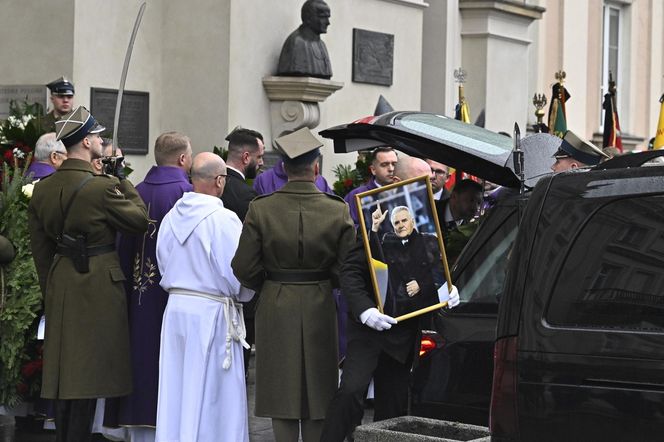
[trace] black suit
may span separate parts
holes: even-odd
[[[223,194],[222,194],[221,198],[226,208],[236,213],[243,223],[247,212],[249,204],[257,195],[256,191],[246,183],[243,177],[237,172],[229,167],[227,170],[227,176]]]
[[[406,238],[400,238],[395,233],[389,232],[384,235],[381,242],[378,238],[378,234],[371,232],[370,237],[373,257],[387,264],[389,271],[389,288],[384,307],[385,313],[395,317],[438,303],[437,289],[445,282],[444,269],[442,264],[441,253],[437,237],[431,234],[422,234],[415,230]],[[412,297],[407,294],[406,285],[413,280],[417,282],[420,288],[420,292]]]
[[[224,204],[224,207],[236,213],[238,217],[243,223],[247,212],[249,204],[258,194],[250,185],[248,185],[240,173],[228,167],[225,186],[221,198]],[[254,344],[255,340],[255,335],[254,320],[258,294],[256,294],[251,300],[243,304],[243,311],[246,329],[246,341],[250,346]],[[244,355],[245,373],[248,373],[248,367],[251,349],[244,349]]]
[[[374,420],[381,420],[407,414],[409,375],[414,352],[419,336],[419,320],[415,318],[393,326],[388,331],[376,331],[359,322],[359,317],[362,312],[376,306],[367,260],[362,240],[358,240],[348,254],[340,272],[340,287],[349,307],[349,319],[347,325],[347,338],[348,344],[340,386],[328,408],[321,441],[343,441],[345,437],[350,435],[362,419],[364,398],[369,384],[373,375],[375,390],[375,405]]]

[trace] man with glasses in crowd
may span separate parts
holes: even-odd
[[[35,146],[33,161],[25,172],[25,176],[34,180],[39,180],[54,173],[62,164],[67,158],[67,151],[62,142],[57,140],[55,132],[48,132],[39,138]]]
[[[431,185],[435,200],[443,200],[449,198],[450,194],[448,190],[445,188],[445,184],[449,176],[449,170],[448,166],[430,159],[426,160],[431,169]]]

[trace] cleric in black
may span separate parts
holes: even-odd
[[[372,257],[388,265],[389,285],[384,308],[385,313],[395,316],[399,316],[438,303],[437,289],[444,283],[444,272],[438,240],[435,235],[420,232],[415,229],[415,220],[409,208],[405,206],[398,206],[391,210],[390,220],[395,232],[387,232],[380,241],[378,234],[378,227],[388,212],[380,212],[380,206],[372,216],[373,223],[370,237]]]

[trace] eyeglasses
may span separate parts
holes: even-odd
[[[444,170],[440,169],[431,169],[431,172],[436,175],[448,176],[448,172]]]
[[[223,177],[225,179],[227,175],[228,174],[220,174],[216,176],[215,176],[214,180],[215,178],[215,180],[220,177]]]

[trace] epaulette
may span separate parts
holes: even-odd
[[[346,204],[345,200],[341,197],[335,194],[331,194],[326,192],[323,192],[325,195],[331,198],[339,201],[344,204]]]
[[[33,180],[33,183],[36,184],[44,181],[50,177],[51,177],[55,174],[53,173],[46,176],[36,180]]]
[[[270,192],[270,193],[261,194],[256,196],[254,199],[255,200],[256,200],[267,197],[273,195],[274,192]]]

